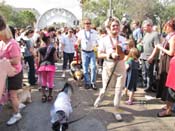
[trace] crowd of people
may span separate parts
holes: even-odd
[[[5,84],[5,79],[7,76],[7,87],[14,112],[7,124],[10,125],[14,124],[22,118],[19,108],[19,101],[17,95],[17,90],[22,88],[23,70],[28,65],[28,81],[31,86],[38,84],[42,87],[42,95],[41,100],[44,104],[47,101],[52,101],[53,97],[54,77],[56,69],[55,63],[62,59],[62,77],[66,77],[66,70],[70,69],[70,65],[80,52],[80,58],[84,77],[84,88],[88,90],[91,88],[95,90],[99,89],[99,94],[94,103],[94,107],[98,107],[103,99],[108,87],[115,87],[115,93],[113,101],[116,110],[115,117],[119,122],[123,119],[119,111],[121,96],[127,96],[129,90],[129,96],[126,104],[130,105],[134,104],[134,94],[137,89],[139,76],[141,79],[141,86],[145,87],[145,92],[156,92],[156,96],[166,102],[166,106],[162,108],[163,110],[156,115],[160,117],[172,116],[172,110],[175,99],[175,84],[173,80],[174,73],[175,37],[175,19],[171,19],[166,22],[163,30],[166,36],[162,34],[153,28],[153,23],[151,19],[145,19],[142,23],[137,20],[132,20],[129,24],[124,21],[120,22],[119,18],[111,17],[104,22],[104,26],[99,29],[92,27],[91,19],[86,18],[82,21],[83,27],[75,29],[64,27],[60,29],[52,26],[39,30],[29,26],[24,29],[16,29],[7,25],[2,15],[0,18],[0,61],[5,60],[10,63],[11,71],[16,70],[11,73],[7,72],[3,79]],[[102,70],[102,87],[96,87],[97,64]],[[5,87],[0,88],[0,97],[1,99]],[[46,94],[46,89],[49,89],[49,95]],[[76,53],[77,48],[79,53]]]

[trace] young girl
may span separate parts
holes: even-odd
[[[47,100],[50,101],[53,99],[52,94],[53,85],[54,81],[55,67],[55,63],[54,65],[55,61],[59,58],[57,58],[56,49],[55,47],[50,45],[51,41],[50,43],[50,36],[49,36],[45,34],[46,35],[43,35],[42,39],[46,46],[44,47],[39,48],[38,52],[40,53],[38,54],[39,60],[39,65],[38,72],[40,76],[40,83],[42,87],[42,102],[46,102]],[[49,89],[49,94],[47,98],[45,91],[46,85]]]
[[[131,105],[133,104],[133,99],[134,93],[136,90],[137,83],[138,73],[139,63],[138,59],[140,55],[140,54],[137,48],[131,48],[128,55],[128,58],[127,58],[125,63],[127,72],[125,87],[127,88],[125,88],[125,92],[126,96],[127,94],[128,89],[130,91],[129,96],[129,98],[127,102],[126,100],[126,104]]]

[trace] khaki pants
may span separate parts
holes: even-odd
[[[124,86],[125,86],[126,72],[124,61],[125,60],[120,60],[117,64],[115,71],[113,74],[112,78],[108,86],[108,88],[113,87],[115,87],[115,93],[114,100],[113,102],[115,107],[119,107],[121,97],[121,93]],[[115,63],[111,61],[104,61],[103,65],[102,78],[102,84],[103,82],[102,86],[104,86],[100,89],[100,93],[99,96],[104,96],[106,90],[106,86],[109,78],[114,67],[114,65]]]

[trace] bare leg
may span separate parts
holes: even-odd
[[[52,88],[49,88],[49,96],[52,96]]]
[[[133,100],[134,92],[132,91],[130,91],[129,96],[129,101],[132,102]]]
[[[167,101],[166,104],[167,104],[167,108],[166,112],[167,114],[171,114],[172,112],[173,103],[169,101]]]
[[[17,95],[17,91],[15,90],[11,90],[9,91],[10,95],[10,99],[12,103],[13,110],[15,114],[19,112],[19,100]]]
[[[44,86],[42,86],[42,95],[46,95],[45,90],[46,87]]]
[[[53,98],[52,93],[52,88],[49,88],[49,90],[48,101],[52,101]]]

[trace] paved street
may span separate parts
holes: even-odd
[[[61,75],[60,66],[58,63],[58,70],[55,78],[54,99],[58,92],[63,86],[66,81],[69,81],[74,87],[74,93],[72,99],[73,112],[70,118],[70,123],[68,131],[175,131],[175,116],[173,113],[173,117],[161,118],[157,118],[156,115],[159,110],[163,104],[160,100],[154,99],[154,93],[151,98],[150,96],[145,97],[145,94],[142,88],[138,88],[135,99],[136,103],[133,105],[126,105],[124,100],[121,101],[121,113],[123,117],[124,121],[122,122],[117,122],[112,114],[115,113],[115,109],[113,107],[113,95],[114,89],[109,89],[104,99],[99,108],[94,108],[93,103],[96,98],[98,94],[98,91],[91,90],[85,90],[82,86],[82,82],[75,82],[72,78],[68,78],[69,74],[67,71],[67,79],[60,78]],[[16,124],[12,126],[6,126],[5,122],[8,120],[12,111],[9,105],[4,106],[2,111],[0,113],[0,131],[51,131],[50,114],[49,114],[52,103],[41,103],[41,93],[38,89],[38,85],[34,87],[30,87],[32,88],[32,98],[33,102],[27,105],[28,106],[24,109],[22,111],[23,118]],[[97,86],[101,88],[101,80],[100,75],[98,75]]]

